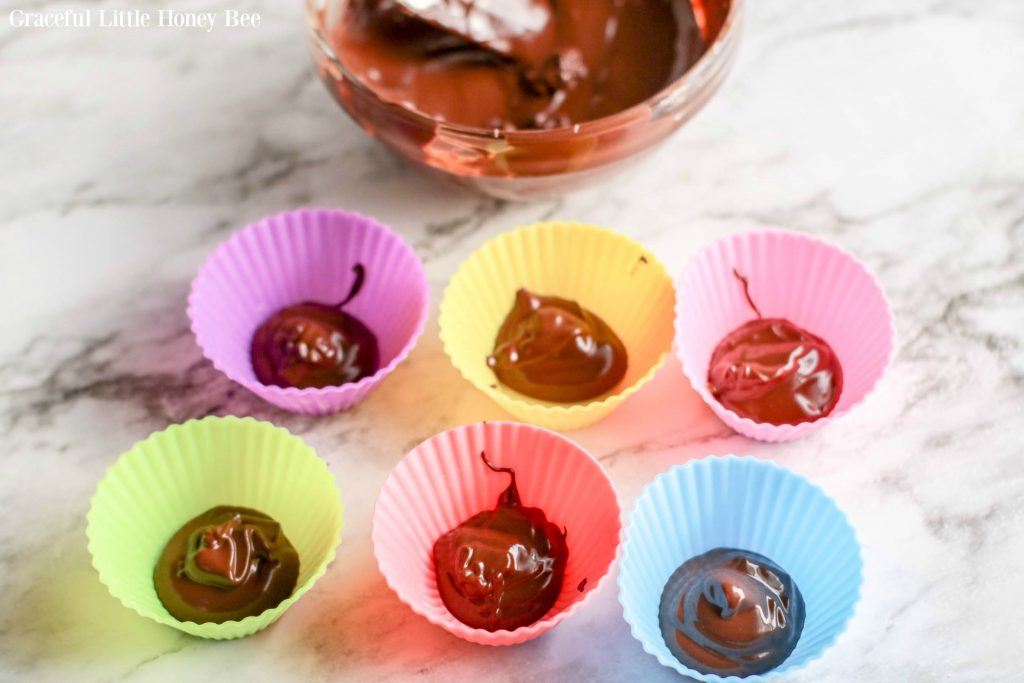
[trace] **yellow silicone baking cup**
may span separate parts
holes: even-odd
[[[544,222],[514,229],[487,242],[461,264],[447,286],[440,308],[439,324],[442,343],[453,364],[467,380],[520,420],[551,429],[566,430],[580,428],[602,419],[653,377],[673,344],[674,291],[672,280],[659,260],[639,243],[606,228],[573,222]],[[539,295],[552,295],[574,300],[609,324],[626,346],[629,359],[627,374],[613,391],[585,403],[561,404],[531,398],[502,385],[486,363],[501,324],[513,306],[515,292],[522,286]]]
[[[96,490],[88,516],[87,536],[94,567],[112,595],[141,615],[201,638],[228,639],[248,636],[269,626],[316,583],[334,558],[342,527],[342,506],[337,486],[325,462],[302,440],[283,429],[251,418],[211,417],[172,426],[137,443],[112,466]],[[300,571],[294,593],[276,607],[238,621],[199,624],[179,621],[169,614],[156,594],[153,582],[153,569],[168,539],[187,521],[217,505],[234,505],[257,509],[276,519],[300,556]]]

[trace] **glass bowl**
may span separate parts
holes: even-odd
[[[397,103],[383,100],[343,66],[326,38],[342,19],[348,0],[305,0],[308,33],[318,73],[335,100],[366,132],[415,165],[494,197],[517,200],[533,200],[557,196],[608,179],[664,140],[703,107],[721,85],[734,62],[740,37],[744,0],[692,0],[699,24],[710,46],[698,62],[653,97],[616,114],[564,128],[508,131],[462,126],[441,122]]]

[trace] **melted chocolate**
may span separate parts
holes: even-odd
[[[389,0],[352,0],[338,29],[329,40],[345,68],[385,100],[408,107],[437,120],[480,128],[509,129],[549,129],[569,126],[620,112],[653,96],[697,61],[707,48],[690,3],[682,0]]]
[[[662,634],[669,649],[685,666],[707,674],[746,676],[767,672],[782,663],[796,647],[804,624],[805,612],[803,599],[792,578],[768,558],[755,553],[733,549],[718,548],[688,560],[673,573],[663,590],[659,614]]]
[[[557,297],[539,296],[520,288],[516,294],[515,302],[498,333],[492,355],[486,361],[502,383],[527,396],[554,402],[577,402],[597,397],[615,387],[625,375],[628,364],[627,352],[622,342],[604,321],[575,302]]]
[[[356,278],[348,296],[341,303],[334,305],[306,302],[284,308],[263,322],[253,336],[251,348],[252,365],[257,378],[262,384],[284,387],[317,388],[355,382],[376,372],[379,367],[378,342],[371,330],[359,319],[341,309],[360,292],[366,272],[360,263],[354,267]]]
[[[762,318],[749,293],[746,278],[733,271],[743,284],[747,299],[758,317],[737,328],[724,338],[713,351],[709,367],[708,380],[711,393],[725,407],[757,422],[776,424],[796,424],[815,420],[830,414],[840,398],[843,381],[842,368],[834,351],[824,340],[785,319],[775,318]]]
[[[299,556],[276,521],[262,513],[248,508],[220,506],[211,509],[187,522],[167,543],[154,571],[154,581],[157,594],[167,611],[178,620],[199,623],[239,620],[274,607],[292,594],[299,574]]]
[[[485,454],[481,453],[482,460],[492,471],[508,473],[511,478],[510,484],[500,496],[494,509],[481,512],[438,538],[433,547],[433,556],[439,593],[448,610],[460,621],[472,627],[490,631],[511,630],[531,624],[544,616],[555,603],[561,590],[568,553],[565,533],[549,521],[542,510],[522,505],[516,483],[512,468],[496,468],[489,463]]]

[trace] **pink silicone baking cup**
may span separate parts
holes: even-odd
[[[392,471],[383,487],[375,507],[372,534],[374,551],[384,578],[400,599],[431,622],[468,641],[488,645],[512,645],[536,638],[579,610],[607,579],[619,545],[621,530],[620,509],[612,483],[597,461],[579,445],[559,434],[532,425],[510,422],[490,422],[459,427],[436,435],[413,449]],[[546,616],[529,626],[492,632],[470,627],[453,617],[439,597],[431,548],[438,537],[479,512],[494,507],[501,492],[508,486],[509,476],[490,471],[479,458],[482,450],[495,466],[514,468],[523,504],[542,509],[550,521],[567,530],[568,556],[565,578],[559,598]]]
[[[236,233],[210,256],[192,283],[188,309],[192,329],[205,356],[228,377],[279,408],[299,413],[324,414],[345,410],[366,396],[409,355],[423,330],[428,315],[429,289],[421,260],[401,237],[379,222],[359,214],[336,210],[299,210],[268,217]],[[373,375],[354,383],[322,388],[300,389],[264,385],[257,380],[251,363],[250,346],[253,333],[264,320],[281,308],[305,301],[330,302],[343,300],[352,286],[356,262],[366,266],[366,278],[362,291],[344,309],[367,324],[379,341],[381,368]]]
[[[872,392],[892,361],[895,339],[895,327],[891,306],[877,278],[859,260],[845,250],[814,237],[784,230],[760,230],[730,236],[710,244],[695,255],[678,283],[676,309],[676,350],[684,371],[696,391],[728,426],[744,435],[757,440],[779,442],[801,438],[851,411]],[[777,425],[755,422],[724,407],[710,393],[707,381],[711,352],[728,333],[755,316],[732,269],[749,278],[749,293],[764,317],[783,317],[826,340],[837,354],[843,370],[843,387],[836,409],[825,418],[796,425]]]

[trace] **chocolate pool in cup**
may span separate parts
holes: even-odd
[[[486,645],[513,645],[538,637],[580,609],[607,579],[618,547],[621,529],[620,510],[612,483],[597,461],[580,446],[563,436],[538,427],[515,422],[490,422],[463,426],[435,435],[409,452],[386,479],[374,510],[372,535],[374,550],[383,576],[402,601],[431,622],[468,641]],[[565,575],[558,598],[545,616],[529,625],[510,630],[491,631],[471,627],[456,619],[443,603],[438,590],[432,552],[436,539],[481,511],[493,509],[500,494],[510,484],[508,475],[492,471],[481,461],[481,451],[496,468],[513,468],[523,506],[542,509],[548,521],[565,530],[568,553]]]
[[[429,309],[429,289],[421,260],[400,236],[374,219],[355,213],[336,210],[298,210],[265,218],[243,229],[217,248],[202,267],[192,284],[188,312],[196,339],[205,356],[229,378],[281,409],[302,413],[325,414],[345,410],[364,398],[407,357],[424,329]],[[269,317],[284,308],[308,301],[329,304],[344,300],[353,286],[356,265],[362,265],[366,274],[359,293],[343,310],[364,323],[378,340],[380,360],[378,371],[355,382],[319,388],[281,387],[260,383],[252,366],[251,347],[254,332]]]
[[[88,516],[88,544],[94,566],[112,595],[140,615],[198,637],[213,639],[232,639],[250,635],[269,626],[316,583],[334,558],[340,539],[343,511],[338,488],[324,461],[300,439],[284,429],[251,418],[209,417],[166,428],[139,442],[117,460],[97,487]],[[299,555],[299,573],[294,592],[277,606],[241,620],[201,624],[172,617],[159,599],[154,584],[154,568],[166,543],[187,521],[216,506],[244,507],[261,511],[277,521]]]
[[[645,487],[630,516],[620,563],[619,598],[633,635],[658,661],[685,676],[712,683],[763,681],[794,670],[821,656],[845,630],[859,600],[862,577],[861,551],[852,527],[834,501],[807,479],[767,461],[729,455],[692,461],[667,471]],[[804,599],[806,619],[795,649],[777,668],[760,675],[727,678],[690,669],[675,658],[664,641],[659,622],[659,608],[663,589],[675,570],[686,561],[717,548],[733,548],[766,556],[791,576]]]
[[[696,254],[678,281],[675,322],[677,355],[692,386],[722,421],[739,433],[758,440],[777,442],[796,439],[807,435],[850,412],[870,395],[891,363],[895,342],[895,324],[890,304],[877,278],[852,254],[821,239],[794,232],[768,229],[736,234],[711,243]],[[750,297],[765,318],[784,318],[827,342],[838,356],[844,382],[838,401],[831,413],[814,421],[778,425],[755,421],[726,408],[710,393],[708,377],[709,364],[715,348],[732,330],[757,317],[736,274],[748,279]]]
[[[451,278],[440,307],[439,326],[445,352],[463,376],[517,419],[552,429],[565,430],[581,428],[605,417],[654,377],[671,348],[674,292],[671,279],[654,254],[632,239],[602,227],[572,222],[548,222],[517,228],[488,241],[465,260]],[[526,396],[502,384],[487,363],[497,335],[521,287],[536,295],[558,297],[574,301],[603,320],[623,342],[629,359],[624,378],[609,392],[579,403],[557,403]]]

